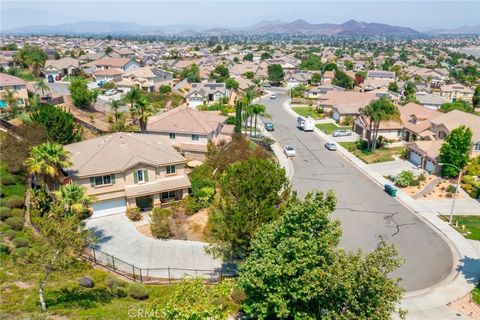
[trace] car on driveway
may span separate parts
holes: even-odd
[[[105,92],[105,96],[112,96],[116,94],[118,92],[114,89],[110,89]]]
[[[270,95],[270,99],[276,99],[276,95],[275,94],[271,94],[273,95]]]
[[[349,130],[345,130],[341,129],[343,130],[335,130],[332,135],[333,137],[337,137],[350,136],[352,135],[352,132]]]
[[[294,157],[296,156],[296,152],[293,146],[289,145],[288,145],[284,147],[284,151],[287,157]]]
[[[327,143],[323,146],[325,146],[325,148],[331,151],[336,151],[337,149],[337,147],[335,143]]]
[[[274,131],[274,124],[270,122],[266,122],[268,123],[265,123],[265,129],[268,131]]]

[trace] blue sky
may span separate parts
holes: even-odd
[[[93,1],[89,0],[81,1],[68,0],[58,1],[25,1],[21,0],[11,1],[0,0],[1,10],[0,28],[4,30],[25,25],[52,25],[70,22],[89,21],[109,21],[132,22],[144,25],[162,26],[169,25],[177,25],[189,27],[243,27],[265,20],[275,20],[292,21],[300,18],[312,23],[341,23],[351,19],[411,27],[420,31],[441,28],[455,28],[466,25],[480,24],[480,1],[369,1],[271,1],[267,0],[259,1],[177,1]]]

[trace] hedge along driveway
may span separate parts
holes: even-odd
[[[166,240],[156,239],[144,236],[136,229],[135,224],[128,219],[124,214],[117,214],[99,218],[89,219],[85,221],[87,227],[95,232],[98,241],[95,246],[99,250],[100,250],[137,267],[146,269],[163,268],[174,268],[177,270],[170,270],[170,277],[181,277],[187,274],[191,276],[202,275],[208,276],[209,272],[195,271],[195,269],[212,271],[218,269],[222,266],[222,260],[214,258],[205,252],[205,248],[209,244],[197,241],[171,240]],[[150,276],[168,278],[168,270],[157,270],[155,271],[150,271]],[[131,272],[132,266],[118,264],[117,267],[127,272]],[[177,269],[192,269],[192,271],[182,270]]]

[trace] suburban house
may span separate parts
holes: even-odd
[[[192,83],[190,90],[185,97],[187,105],[191,107],[196,107],[203,104],[210,104],[215,102],[219,102],[223,98],[228,98],[228,91],[225,83]]]
[[[438,164],[440,160],[440,149],[446,136],[454,129],[463,125],[470,128],[473,134],[472,136],[471,157],[475,157],[480,155],[480,117],[476,115],[457,110],[453,110],[449,112],[436,117],[430,120],[430,130],[434,140],[426,140],[413,142],[407,146],[408,156],[410,161],[419,167],[424,169],[429,172],[436,173],[440,170]]]
[[[362,84],[362,90],[367,91],[375,90],[381,88],[387,88],[390,83],[395,82],[395,74],[394,72],[379,70],[369,70],[365,79]]]
[[[132,59],[128,58],[105,58],[97,60],[88,63],[83,66],[86,67],[93,67],[93,71],[112,69],[115,69],[124,72],[129,71],[140,68],[140,64],[136,61]]]
[[[123,73],[122,78],[119,82],[116,83],[118,89],[123,92],[127,92],[129,90],[133,87],[137,87],[147,92],[158,92],[161,85],[166,85],[171,87],[173,83],[173,74],[159,69],[155,69],[147,66],[140,68],[131,70]]]
[[[472,100],[474,92],[471,88],[461,84],[455,83],[456,84],[452,84],[441,86],[440,89],[440,95],[449,100],[450,101],[458,100],[462,100],[470,103]]]
[[[292,88],[296,86],[301,84],[304,85],[308,85],[309,82],[313,73],[313,72],[309,71],[299,70],[293,70],[295,71],[290,71],[286,72],[284,79],[287,85],[287,88]]]
[[[46,60],[43,71],[48,82],[51,83],[55,82],[57,79],[59,80],[65,76],[70,75],[77,75],[80,65],[78,60],[70,57],[66,57],[56,60]]]
[[[7,100],[6,95],[9,90],[12,94],[16,101],[16,106],[21,107],[25,106],[25,104],[28,99],[28,94],[26,86],[28,84],[24,80],[4,73],[0,73],[0,111],[3,111],[7,109],[7,107],[12,107]]]
[[[420,79],[428,83],[433,88],[437,89],[444,85],[447,79],[449,74],[448,70],[436,68],[437,69],[421,68],[413,67],[406,71],[412,76],[412,80],[416,82],[415,79]]]
[[[227,117],[219,115],[213,112],[201,111],[184,106],[175,108],[163,113],[149,117],[147,127],[147,132],[151,134],[160,135],[169,140],[173,146],[177,148],[188,160],[197,160],[204,161],[207,150],[207,146],[209,141],[217,143],[223,140],[230,141],[234,126],[225,124]]]
[[[337,122],[343,122],[346,117],[350,117],[354,118],[360,114],[360,109],[365,107],[371,102],[376,99],[381,98],[374,93],[357,92],[345,91],[328,91],[321,99],[318,106],[327,111],[332,110],[332,118]]]
[[[117,69],[111,68],[113,69],[105,69],[97,70],[93,72],[93,77],[94,77],[96,81],[101,81],[105,82],[114,81],[119,81],[122,79],[123,71]]]
[[[71,180],[85,188],[88,195],[95,197],[95,202],[92,206],[93,212],[92,218],[123,212],[129,207],[138,207],[142,210],[148,210],[155,206],[165,204],[171,201],[180,200],[187,195],[190,184],[188,177],[184,170],[186,159],[173,149],[171,145],[163,137],[156,135],[118,132],[108,135],[82,141],[77,143],[66,145],[65,149],[71,153],[70,159],[73,165],[66,172]]]
[[[311,99],[318,99],[325,95],[327,92],[332,91],[345,91],[345,88],[330,84],[324,84],[316,87],[311,88],[310,90],[306,91],[305,96]]]
[[[416,98],[419,103],[423,106],[434,110],[438,109],[442,104],[448,102],[448,100],[441,96],[436,94],[432,94],[423,92],[417,92],[416,94]]]
[[[111,54],[113,56],[117,56],[121,58],[134,58],[135,56],[135,52],[132,50],[128,48],[113,48],[113,50]]]

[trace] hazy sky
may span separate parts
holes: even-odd
[[[89,1],[68,0],[58,1],[25,1],[21,0],[11,1],[0,0],[1,11],[0,28],[5,29],[28,25],[52,25],[70,22],[87,21],[109,21],[132,22],[144,25],[162,26],[171,25],[213,27],[219,26],[232,27],[243,27],[264,20],[275,20],[292,21],[300,18],[312,23],[341,23],[351,19],[369,22],[376,22],[409,27],[422,31],[434,28],[454,28],[466,25],[480,24],[480,1],[387,1],[319,1],[232,1],[228,0],[218,1],[115,1],[111,0]]]

